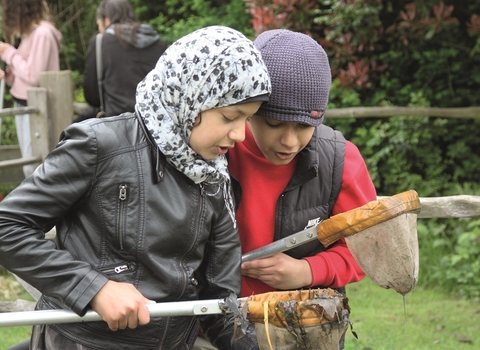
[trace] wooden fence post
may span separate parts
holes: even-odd
[[[28,105],[38,108],[38,113],[31,113],[29,118],[30,122],[30,130],[32,145],[32,157],[39,157],[39,162],[43,161],[49,152],[49,137],[47,115],[47,89],[40,87],[33,87],[28,89],[28,97],[27,101]],[[40,165],[38,163],[34,165]]]
[[[61,133],[66,127],[72,123],[74,115],[73,108],[73,83],[70,69],[62,71],[51,71],[41,73],[39,78],[40,86],[46,88],[48,93],[48,115],[47,113],[49,124],[49,151],[53,150],[57,145]]]

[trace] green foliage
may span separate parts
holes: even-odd
[[[167,0],[165,4],[167,10],[149,21],[159,32],[164,40],[171,43],[182,36],[202,27],[213,25],[223,25],[231,27],[240,31],[246,35],[252,37],[253,33],[249,22],[250,18],[246,12],[245,4],[243,0],[224,1],[223,6],[215,6],[210,0],[192,0],[188,1],[180,0]]]
[[[432,219],[428,220],[419,220],[418,229],[420,248],[420,263],[422,272],[420,279],[422,285],[433,287],[438,286],[453,295],[470,298],[480,298],[480,219]]]
[[[428,287],[439,287],[452,295],[480,300],[480,218],[435,219],[419,219],[417,224],[420,252],[420,272],[419,284]],[[480,185],[476,183],[468,183],[464,185],[452,188],[452,194],[459,194],[480,195]]]
[[[143,22],[152,24],[158,31],[163,40],[169,44],[185,34],[202,27],[212,25],[224,25],[237,29],[249,37],[254,37],[250,22],[251,16],[246,11],[246,6],[243,0],[169,0],[162,2],[154,0],[130,0],[139,19]],[[69,0],[49,0],[48,2],[56,25],[63,35],[61,62],[61,68],[71,70],[73,74],[76,94],[80,102],[83,100],[81,84],[89,39],[97,32],[96,17],[96,10],[102,0],[77,0],[73,2]]]
[[[409,189],[416,189],[421,196],[440,196],[454,193],[458,183],[478,183],[478,178],[474,169],[480,167],[480,158],[473,149],[480,146],[476,134],[471,132],[480,126],[480,121],[470,120],[453,121],[448,119],[438,118],[404,116],[404,117],[355,119],[333,120],[326,119],[325,123],[340,130],[353,142],[358,146],[367,163],[370,173],[380,195],[391,195]],[[429,106],[421,93],[411,94],[409,106],[424,107]],[[345,93],[345,90],[339,92],[334,88],[331,95],[342,98],[346,100],[345,96],[358,96],[355,92]]]
[[[0,185],[0,201],[13,190],[18,186],[18,183],[14,184],[8,184]]]
[[[331,90],[329,96],[329,101],[328,108],[344,108],[357,106],[361,105],[360,94],[356,91],[352,89],[343,89],[340,87],[341,83],[339,79],[335,78],[332,82]]]
[[[479,82],[480,53],[476,49],[480,36],[480,16],[473,14],[478,8],[478,2],[472,0],[460,5],[452,1],[428,1],[393,2],[385,0],[320,1],[298,0],[288,3],[278,0],[247,1],[250,12],[254,14],[254,29],[258,32],[274,28],[302,28],[323,46],[330,58],[333,79],[328,108],[341,108],[359,106],[465,107],[480,105]],[[379,194],[390,195],[413,187],[423,196],[440,196],[451,193],[456,184],[479,183],[475,170],[480,168],[480,158],[475,151],[480,148],[479,120],[404,117],[331,120],[326,119],[325,123],[339,129],[358,146],[368,165]],[[305,16],[303,24],[290,22],[300,7],[307,10],[314,20],[309,22]]]
[[[315,24],[320,28],[311,34],[324,46],[330,57],[333,75],[341,80],[341,87],[359,91],[363,105],[377,105],[382,99],[386,99],[394,105],[407,105],[411,92],[418,91],[434,106],[461,106],[478,105],[480,97],[470,93],[479,87],[478,81],[480,72],[476,68],[480,62],[480,56],[475,48],[480,37],[480,30],[477,29],[480,18],[464,13],[465,7],[456,4],[449,6],[443,2],[431,1],[416,1],[405,4],[382,1],[357,0],[355,1],[322,1],[316,10]],[[473,0],[467,7],[475,7]],[[466,22],[462,23],[459,18]]]
[[[1,131],[1,145],[17,145],[18,143],[15,124],[15,118],[12,116],[8,117],[6,117],[2,118]]]
[[[469,297],[480,298],[480,219],[467,222],[465,228],[457,224],[456,230],[462,229],[458,236],[453,254],[444,256],[441,261],[441,263],[445,270],[443,276],[445,279],[445,286],[453,292]]]
[[[56,26],[62,34],[63,38],[62,42],[61,63],[61,68],[82,74],[83,72],[88,43],[89,39],[97,32],[96,17],[96,10],[101,1],[99,0],[78,0],[74,1],[66,0],[48,0],[49,7],[51,11]]]

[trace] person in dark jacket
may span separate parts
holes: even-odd
[[[26,179],[0,203],[0,264],[43,293],[36,306],[39,310],[69,309],[82,316],[90,307],[106,321],[33,326],[31,349],[191,349],[200,327],[218,349],[246,349],[242,339],[233,340],[233,314],[203,316],[200,320],[193,316],[150,317],[147,303],[225,298],[240,292],[240,268],[241,254],[225,153],[244,138],[246,119],[253,115],[271,91],[269,76],[260,54],[251,41],[235,30],[218,25],[198,30],[176,41],[160,58],[156,66],[137,86],[135,112],[112,117],[90,119],[66,127],[57,146],[31,176]],[[56,227],[56,241],[45,239],[45,233]]]
[[[113,116],[125,112],[133,112],[135,103],[135,91],[137,85],[155,65],[161,55],[165,50],[167,45],[150,25],[139,23],[132,6],[127,0],[103,0],[97,9],[96,15],[99,32],[104,34],[101,41],[102,83],[103,87],[102,91],[104,106],[104,116]],[[96,107],[96,113],[79,116],[76,121],[95,116],[101,104],[97,75],[97,69],[96,34],[89,41],[85,65],[83,87],[85,100],[91,106]]]

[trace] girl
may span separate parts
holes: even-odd
[[[26,106],[27,90],[31,87],[38,86],[40,73],[47,71],[56,71],[60,69],[59,57],[62,35],[53,25],[50,21],[48,6],[45,0],[3,0],[2,4],[4,36],[12,43],[17,39],[22,39],[17,49],[8,43],[0,42],[0,56],[2,61],[7,64],[6,72],[0,70],[0,80],[5,77],[7,84],[11,86],[10,93],[13,97],[17,106]],[[15,116],[17,136],[23,159],[32,156],[32,148],[30,136],[29,114]],[[24,165],[23,170],[25,177],[29,176],[35,168],[31,165]]]
[[[61,141],[39,168],[0,203],[0,263],[44,293],[36,305],[38,309],[70,309],[81,315],[90,307],[102,316],[105,322],[33,326],[31,349],[190,349],[198,333],[198,321],[194,316],[151,318],[145,304],[152,302],[223,298],[234,292],[239,293],[241,251],[236,227],[225,154],[237,142],[244,141],[245,121],[253,115],[270,93],[270,83],[264,63],[251,41],[233,29],[216,26],[198,30],[178,40],[161,56],[156,66],[137,87],[136,113],[75,123],[63,132]],[[221,349],[242,348],[241,341],[233,341],[233,316],[214,315],[200,319],[201,327],[214,345]],[[44,239],[44,233],[56,225],[56,242]]]

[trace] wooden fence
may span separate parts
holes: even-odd
[[[40,87],[31,88],[28,90],[27,107],[5,108],[0,110],[0,118],[11,116],[26,114],[30,114],[30,125],[32,145],[32,157],[26,158],[22,158],[18,146],[0,146],[0,184],[13,183],[13,184],[21,182],[24,177],[21,166],[28,164],[39,165],[49,152],[55,148],[62,130],[72,122],[74,116],[73,103],[73,83],[70,71],[60,71],[58,72],[45,72],[40,75]]]
[[[73,86],[70,71],[44,73],[41,78],[41,87],[30,89],[28,96],[28,107],[6,109],[0,110],[0,117],[29,113],[31,117],[30,123],[33,146],[33,157],[27,159],[18,157],[19,153],[16,147],[0,147],[0,183],[2,183],[2,176],[12,182],[12,177],[5,177],[3,171],[13,168],[20,169],[21,165],[30,164],[40,164],[48,153],[54,148],[62,130],[72,122],[74,116],[89,106],[85,104],[73,102]],[[411,116],[428,116],[448,118],[480,118],[480,107],[458,108],[372,107],[356,107],[353,108],[329,109],[326,114],[326,118],[341,118],[352,117],[359,118],[374,117]],[[480,216],[480,196],[459,195],[443,197],[420,197],[422,208],[417,218],[459,218]],[[23,300],[19,300],[11,302],[0,302],[0,312],[7,312],[25,310],[32,310],[34,303]],[[19,183],[23,178],[23,173],[13,181]],[[55,229],[46,235],[51,237],[55,235]],[[24,285],[28,291],[29,286]],[[31,291],[32,296],[36,291]]]
[[[450,108],[439,108],[433,107],[429,108],[419,107],[352,107],[346,108],[328,109],[325,114],[325,118],[346,118],[351,117],[356,118],[360,118],[406,116],[425,116],[446,118],[463,119],[480,118],[480,107]]]

